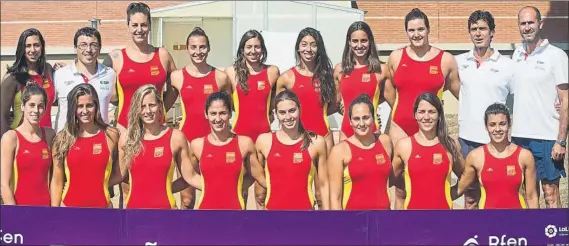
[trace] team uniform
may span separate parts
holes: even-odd
[[[270,131],[270,125],[269,116],[271,93],[271,86],[268,77],[268,67],[266,66],[257,74],[253,75],[249,75],[247,82],[249,86],[249,90],[247,94],[238,84],[233,94],[233,101],[235,110],[235,114],[233,124],[233,130],[236,134],[250,137],[254,142],[259,135]],[[250,119],[256,119],[253,121]]]
[[[458,106],[459,139],[463,156],[466,158],[469,152],[478,147],[490,142],[490,138],[487,133],[483,116],[488,106],[497,102],[505,104],[508,96],[513,90],[514,63],[511,59],[500,54],[497,50],[489,57],[480,64],[474,55],[474,50],[470,50],[469,52],[461,54],[455,57],[459,68],[459,76],[461,81],[460,94]]]
[[[309,152],[308,148],[302,150],[303,141],[290,145],[283,144],[278,139],[276,133],[272,133],[272,142],[271,147],[266,159],[265,171],[267,190],[265,201],[267,210],[313,210],[315,200],[312,190],[313,181],[316,170],[315,166]]]
[[[147,84],[151,84],[155,86],[162,97],[162,93],[168,76],[160,61],[159,52],[159,48],[155,49],[153,58],[147,62],[137,62],[130,59],[126,52],[126,48],[121,50],[123,58],[123,66],[118,75],[117,86],[117,93],[119,101],[117,111],[118,115],[117,120],[118,124],[126,128],[128,125],[128,115],[132,98],[136,90],[143,85]]]
[[[314,84],[311,77],[300,74],[294,66],[291,70],[293,71],[295,78],[294,87],[293,85],[292,91],[297,95],[302,107],[300,118],[305,128],[306,129],[315,133],[321,136],[326,136],[329,132],[329,126],[327,112],[328,104],[322,102],[320,95],[320,83],[319,79],[315,78]]]
[[[57,132],[63,130],[67,119],[68,102],[67,97],[73,88],[82,83],[89,83],[94,87],[97,93],[100,105],[100,111],[104,122],[109,124],[109,107],[112,94],[112,90],[115,85],[115,73],[113,69],[102,64],[98,63],[97,68],[97,72],[89,79],[77,70],[76,64],[76,60],[69,65],[59,69],[55,72],[54,79],[56,96],[59,105],[55,126]]]
[[[393,84],[396,88],[396,98],[392,112],[392,119],[409,137],[419,131],[418,125],[414,116],[413,108],[415,101],[422,93],[429,92],[435,94],[442,100],[443,93],[445,82],[445,78],[441,69],[441,63],[444,52],[442,50],[432,59],[428,61],[416,61],[409,57],[405,48],[402,48],[402,56],[393,78]]]
[[[495,158],[488,150],[487,145],[484,145],[484,164],[480,173],[481,197],[479,205],[481,209],[518,209],[527,208],[526,202],[524,197],[522,188],[524,178],[523,173],[519,164],[519,155],[522,149],[521,147],[517,146],[513,154],[504,158]]]
[[[13,174],[14,198],[17,205],[40,206],[51,206],[48,181],[49,179],[49,172],[51,165],[51,153],[46,138],[45,130],[42,126],[42,137],[40,141],[36,142],[32,142],[26,139],[19,131],[15,130],[17,136],[18,146],[13,165]]]
[[[446,149],[439,143],[432,146],[424,146],[419,144],[414,136],[411,136],[412,148],[409,159],[404,171],[405,179],[406,197],[404,207],[406,209],[452,209],[453,203],[450,193],[451,185],[451,179],[452,167]]]
[[[242,156],[239,147],[238,136],[236,135],[227,144],[220,146],[215,145],[210,142],[207,137],[204,137],[204,143],[199,165],[202,179],[202,191],[196,207],[198,209],[212,209],[235,210],[241,210],[245,209],[245,203],[242,194],[242,190],[243,178],[245,170]]]
[[[180,131],[182,131],[189,142],[197,138],[203,137],[210,133],[210,128],[208,120],[205,117],[205,102],[208,96],[212,93],[219,91],[216,81],[215,74],[216,69],[212,67],[211,71],[205,77],[195,77],[190,75],[184,67],[182,70],[183,76],[183,80],[180,92],[182,119],[179,126]]]
[[[340,91],[342,98],[343,105],[351,105],[352,101],[361,94],[364,93],[373,99],[374,112],[377,111],[380,89],[377,82],[376,73],[368,73],[368,66],[363,66],[365,67],[356,68],[349,74],[343,75],[340,79]],[[354,133],[350,123],[348,112],[344,112],[341,128],[341,131],[348,137],[352,136]],[[377,120],[371,129],[374,133],[379,127]]]
[[[42,127],[47,127],[52,128],[51,115],[51,108],[54,102],[55,96],[55,90],[53,80],[50,74],[46,73],[45,79],[40,74],[32,75],[28,75],[30,76],[29,80],[34,82],[41,86],[45,91],[47,95],[45,108],[44,110],[44,114],[40,120],[39,125]],[[22,101],[21,102],[23,92],[26,86],[20,86],[20,89],[16,93],[14,97],[13,104],[13,109],[14,117],[10,126],[13,130],[22,123],[23,119],[23,114],[21,109]]]
[[[174,158],[171,148],[171,138],[173,130],[169,128],[165,134],[159,138],[152,140],[142,139],[143,151],[132,160],[129,172],[130,180],[130,192],[127,197],[126,208],[172,209],[176,208],[176,202],[171,189],[175,167]]]
[[[112,163],[111,154],[108,147],[106,132],[102,129],[96,135],[88,137],[78,137],[70,149],[65,160],[65,169],[66,183],[62,199],[63,203],[68,207],[81,207],[106,208],[110,202],[110,197],[108,189],[108,184],[112,169]]]
[[[525,50],[525,44],[514,51],[512,59],[515,63],[514,107],[513,114],[512,141],[518,145],[531,151],[535,158],[537,177],[541,180],[546,179],[552,181],[566,176],[563,159],[555,161],[551,157],[551,151],[555,143],[559,129],[560,115],[553,106],[558,99],[557,86],[568,83],[568,61],[567,54],[562,50],[550,44],[545,38],[540,45],[529,55]]]
[[[350,148],[352,159],[344,169],[343,179],[344,181],[343,190],[343,209],[348,210],[390,209],[389,184],[389,178],[391,171],[391,163],[390,158],[380,141],[378,139],[373,147],[369,149],[360,148],[349,141],[345,141]]]

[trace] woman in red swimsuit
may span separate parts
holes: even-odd
[[[407,47],[392,51],[388,60],[388,67],[393,80],[387,82],[385,88],[385,99],[392,109],[391,122],[388,132],[394,144],[404,137],[411,136],[419,131],[419,127],[413,113],[413,104],[420,94],[429,92],[435,95],[442,101],[443,91],[448,89],[458,100],[460,87],[460,80],[458,74],[458,67],[453,55],[430,45],[429,36],[430,27],[428,17],[420,10],[415,8],[405,16],[405,30],[410,43]]]
[[[19,39],[15,56],[16,60],[12,66],[7,69],[6,76],[1,84],[1,95],[0,136],[10,129],[14,129],[22,123],[23,119],[23,115],[21,109],[21,99],[23,90],[28,82],[34,82],[41,86],[45,90],[47,97],[43,116],[40,121],[40,126],[52,128],[51,117],[51,108],[55,99],[55,90],[53,82],[53,76],[54,68],[46,61],[45,46],[45,42],[41,32],[33,27],[22,32]],[[10,111],[11,107],[13,110],[13,116]]]
[[[21,110],[23,113],[23,119],[22,124],[12,130],[7,131],[2,137],[1,142],[0,164],[1,186],[1,197],[4,204],[9,205],[50,206],[49,173],[52,164],[51,157],[51,144],[55,134],[54,130],[50,128],[40,126],[40,122],[45,112],[45,107],[47,103],[47,95],[44,89],[35,83],[29,83],[24,89],[22,93]]]
[[[103,208],[112,206],[108,188],[122,181],[117,162],[113,162],[113,153],[118,145],[119,133],[117,129],[109,126],[104,122],[101,114],[100,103],[95,89],[90,83],[84,83],[76,86],[68,95],[69,103],[66,123],[63,130],[59,132],[54,140],[53,155],[54,168],[51,184],[51,194],[52,206],[83,207]],[[67,181],[63,189],[64,176]]]

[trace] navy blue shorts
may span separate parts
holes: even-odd
[[[533,155],[535,160],[536,170],[538,180],[543,180],[554,181],[566,176],[566,172],[564,168],[564,161],[563,159],[556,161],[551,158],[551,152],[555,142],[554,140],[544,140],[513,137],[512,138],[512,142],[522,147],[531,151]]]
[[[464,159],[466,159],[467,155],[473,150],[479,147],[485,145],[481,143],[474,142],[460,138],[458,138],[458,140],[461,146],[461,151]]]

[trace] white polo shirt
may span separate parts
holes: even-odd
[[[75,86],[86,82],[92,85],[95,89],[98,95],[100,106],[101,115],[105,123],[109,123],[108,116],[110,100],[111,100],[113,87],[115,86],[115,79],[116,79],[114,70],[100,63],[99,62],[97,72],[90,80],[86,81],[81,73],[77,71],[76,65],[77,59],[75,59],[71,64],[61,68],[56,71],[54,77],[54,83],[56,92],[56,96],[59,106],[54,129],[58,132],[62,130],[66,122],[68,106],[67,96]]]
[[[512,136],[517,137],[545,140],[557,140],[559,128],[559,115],[554,106],[558,99],[557,86],[563,84],[567,84],[569,80],[568,65],[568,56],[563,50],[550,44],[545,38],[540,45],[528,56],[525,50],[525,44],[517,48],[513,54],[512,59],[515,63],[516,74],[515,72],[513,123]]]
[[[487,107],[497,102],[506,104],[507,97],[511,92],[511,88],[513,81],[514,72],[513,67],[514,63],[511,59],[500,54],[497,50],[483,62],[478,64],[473,49],[468,52],[455,56],[458,66],[461,83],[458,109],[459,137],[466,140],[478,143],[488,143],[490,139],[484,123],[484,115]]]

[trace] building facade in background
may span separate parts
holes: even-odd
[[[431,27],[430,40],[433,45],[456,54],[464,52],[472,48],[468,33],[467,23],[469,15],[475,10],[482,9],[492,12],[496,22],[496,32],[492,45],[503,54],[510,55],[521,40],[517,25],[517,13],[522,6],[531,5],[539,8],[545,21],[544,32],[550,42],[565,50],[569,50],[569,3],[558,1],[488,1],[484,2],[460,1],[314,1],[333,9],[349,12],[357,9],[364,13],[363,18],[372,28],[383,62],[392,50],[402,47],[408,43],[404,28],[404,17],[413,8],[419,8],[428,15]],[[6,65],[13,63],[18,37],[24,29],[35,27],[41,31],[46,41],[46,51],[49,62],[62,61],[68,63],[75,57],[73,50],[73,38],[75,31],[81,27],[91,25],[89,19],[96,18],[101,20],[98,28],[102,35],[103,55],[113,49],[124,47],[129,37],[126,21],[126,8],[131,1],[2,1],[0,5],[1,13],[0,33],[1,39],[1,75],[4,76]],[[221,67],[230,65],[233,56],[235,39],[240,39],[242,33],[234,33],[233,38],[221,35],[232,31],[231,26],[235,19],[231,1],[143,1],[151,7],[154,16],[168,16],[168,28],[164,28],[165,22],[153,20],[151,43],[164,46],[172,53],[178,68],[187,64],[187,55],[181,44],[185,44],[185,38],[194,26],[202,26],[211,38],[212,44],[211,58],[214,65]],[[445,94],[445,110],[449,113],[456,112],[456,100]],[[293,18],[298,15],[310,16],[310,10],[307,6],[305,10],[289,9],[289,17]],[[269,16],[280,14],[285,10],[272,8],[267,10]],[[348,27],[336,30],[344,35]],[[262,8],[268,6],[260,4],[255,6]],[[317,14],[327,14],[323,11]],[[328,12],[329,17],[334,12]],[[333,40],[340,42],[344,40]]]

